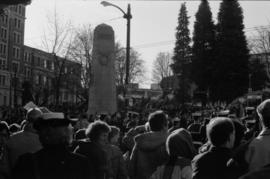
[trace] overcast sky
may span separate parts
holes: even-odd
[[[177,20],[180,7],[184,1],[123,1],[116,0],[112,1],[108,1],[117,5],[126,11],[128,2],[131,4],[131,12],[133,17],[131,20],[131,46],[141,54],[141,58],[145,61],[145,66],[147,71],[145,83],[139,85],[142,87],[149,88],[151,81],[151,74],[153,62],[159,52],[172,52],[174,47],[175,37],[175,29],[177,25]],[[116,41],[119,41],[125,48],[126,40],[126,19],[122,18],[122,12],[113,7],[105,7],[100,4],[101,1],[95,0],[32,0],[31,5],[27,6],[26,12],[25,31],[25,44],[32,47],[41,48],[41,41],[44,31],[47,31],[46,26],[48,14],[53,13],[55,7],[63,22],[67,21],[71,21],[75,26],[85,24],[90,24],[94,27],[102,23],[105,23],[112,26],[115,33]],[[255,26],[270,26],[270,1],[257,1],[240,1],[244,14],[244,19],[245,29],[247,36],[255,35]],[[193,28],[194,16],[198,9],[200,1],[189,1],[186,2],[188,13],[190,17],[190,31],[192,36]],[[220,1],[210,1],[209,0],[213,16],[215,22],[219,8]]]

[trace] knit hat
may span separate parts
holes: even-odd
[[[166,149],[170,157],[176,158],[178,156],[186,158],[191,159],[195,156],[196,152],[196,150],[193,144],[191,136],[189,132],[183,128],[181,128],[172,132],[167,139],[166,144]]]

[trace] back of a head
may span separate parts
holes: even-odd
[[[26,115],[26,120],[29,122],[33,122],[37,119],[42,115],[42,111],[38,108],[33,108],[29,110],[28,111]]]
[[[149,126],[151,131],[158,132],[156,131],[161,131],[166,127],[167,127],[168,122],[167,117],[167,115],[162,111],[156,111],[152,113],[151,113],[148,118]]]
[[[90,140],[94,142],[98,140],[98,139],[102,133],[109,133],[110,131],[111,130],[109,125],[105,122],[98,120],[94,122],[89,124],[88,128],[86,130],[86,135]]]
[[[207,126],[207,135],[208,139],[211,143],[214,146],[219,147],[225,144],[230,139],[230,135],[234,132],[234,125],[231,119],[230,118],[222,117],[215,117],[217,118],[212,118],[208,125]]]
[[[264,127],[269,128],[270,126],[270,99],[268,99],[264,101],[257,107],[257,112],[259,116]]]
[[[181,128],[172,132],[169,136],[166,141],[166,148],[167,152],[172,159],[174,159],[180,156],[181,157],[187,158],[191,160],[194,156],[196,154],[196,150],[193,144],[191,135],[190,134],[188,131],[182,128]]]

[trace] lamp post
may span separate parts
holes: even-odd
[[[118,9],[124,14],[123,18],[127,19],[127,32],[126,49],[126,72],[125,85],[127,86],[129,82],[129,74],[130,58],[130,19],[132,18],[130,4],[128,4],[127,11],[128,12],[126,12],[118,6],[109,2],[105,1],[102,1],[101,4],[106,7],[107,6],[112,6]]]

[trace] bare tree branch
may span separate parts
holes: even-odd
[[[172,61],[172,55],[168,52],[160,52],[157,56],[157,57],[154,62],[153,66],[152,77],[152,81],[159,84],[163,78],[167,77],[172,75],[172,71],[171,70],[170,65]]]

